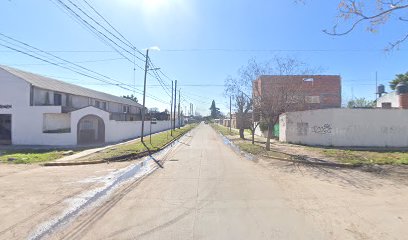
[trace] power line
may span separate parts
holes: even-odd
[[[42,53],[44,53],[57,59],[61,61],[65,62],[81,69],[84,70],[91,72],[107,79],[112,80],[119,83],[124,84],[126,83],[124,83],[119,81],[111,78],[107,76],[94,71],[77,64],[64,59],[59,57],[55,55],[44,51],[26,43],[18,40],[14,38],[8,36],[1,33],[0,34],[1,36],[6,37],[6,38],[16,42],[33,49],[37,50]],[[57,65],[59,66],[61,64],[57,64],[54,62],[51,63],[53,65]],[[33,56],[31,53],[29,56]],[[29,54],[25,53],[23,53],[27,55]],[[22,53],[24,52],[19,51]],[[48,60],[47,62],[50,63]]]
[[[144,57],[146,56],[139,50],[128,40],[113,26],[109,23],[110,22],[106,20],[106,18],[101,15],[92,5],[87,2],[89,1],[83,0],[91,9],[107,23],[113,30],[133,47],[133,49],[134,49],[140,54]]]
[[[66,65],[62,65],[59,63],[54,62],[45,56],[36,56],[31,53],[26,52],[2,43],[0,45],[9,49],[42,61],[55,66],[69,70],[83,76],[99,81],[103,82],[107,84],[116,86],[123,89],[133,92],[133,90],[125,86],[130,86],[130,85],[109,77],[71,62],[54,55],[41,50],[30,45],[0,33],[0,35],[13,40],[19,43],[37,50],[39,52],[47,54],[51,56],[69,64]],[[84,73],[83,71],[76,69],[71,66],[66,66],[70,64],[79,68],[98,75],[108,79],[108,80],[103,79],[96,77],[89,73]],[[152,95],[148,95],[150,98],[162,103],[167,104],[167,102]],[[141,93],[141,90],[135,89],[140,93]],[[11,44],[7,41],[3,40],[2,41]],[[17,44],[13,44],[14,46]]]
[[[88,63],[101,62],[105,62],[118,60],[122,60],[125,58],[112,58],[108,59],[104,59],[94,60],[78,61],[72,62],[75,63]],[[45,65],[50,65],[47,63],[24,63],[16,64],[10,63],[12,64],[6,64],[9,66],[28,66]],[[58,64],[66,64],[68,63],[61,62]]]
[[[86,16],[103,29],[107,32],[112,36],[131,49],[136,51],[144,56],[140,51],[136,49],[137,48],[127,40],[126,41],[128,42],[125,42],[114,34],[101,24],[92,17],[81,8],[70,0],[67,1],[71,3],[71,4]],[[94,10],[98,15],[99,16],[101,16],[104,21],[108,23],[109,27],[110,26],[115,30],[113,31],[119,32],[114,28],[112,26],[104,17],[103,17],[87,2],[84,0],[84,2]],[[143,61],[143,59],[137,56],[133,56],[135,57],[142,61]],[[130,54],[133,55],[132,53],[122,48],[124,50]],[[119,33],[119,35],[123,38],[124,38],[122,34]],[[57,0],[59,1],[61,0]]]
[[[133,54],[118,44],[113,40],[105,34],[103,33],[94,26],[91,24],[81,16],[74,10],[69,6],[62,1],[60,0],[55,0],[62,6],[70,12],[74,16],[85,24],[86,27],[91,28],[91,31],[95,33],[99,39],[101,39],[101,35],[107,40],[119,48],[133,56]],[[126,56],[121,52],[116,49],[115,47],[110,44],[109,44],[114,50],[133,64],[133,61]]]
[[[192,48],[190,49],[161,49],[161,51],[168,52],[369,52],[384,51],[384,49],[243,49],[221,48]],[[401,49],[403,51],[408,49]]]

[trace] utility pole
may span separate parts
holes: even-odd
[[[173,136],[173,119],[172,121],[173,113],[173,82],[172,80],[172,84],[171,99],[170,114],[170,122],[171,136]]]
[[[375,97],[376,101],[378,97],[379,96],[378,87],[378,78],[377,77],[378,75],[376,70],[375,79],[376,84]]]
[[[148,58],[149,50],[148,48],[146,51],[145,74],[144,75],[144,83],[143,100],[142,118],[141,136],[141,142],[143,142],[144,135],[144,131],[145,113],[145,105],[146,87],[146,83],[148,67],[148,62],[149,56]]]
[[[181,118],[180,105],[180,101],[181,97],[180,88],[179,91],[179,95],[178,110],[178,124],[179,122],[178,126],[179,130],[181,126]]]
[[[133,67],[133,89],[134,87],[133,92],[134,96],[136,96],[136,48],[132,49],[134,50]]]
[[[173,130],[175,130],[176,124],[176,114],[177,98],[177,80],[175,80],[174,96],[174,109],[173,114],[174,112],[173,126]]]
[[[231,102],[232,97],[230,95],[230,125],[229,123],[230,132],[232,132],[231,125],[232,127],[232,102],[231,104],[232,100]]]

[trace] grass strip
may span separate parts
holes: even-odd
[[[140,140],[127,144],[117,145],[112,147],[82,158],[75,160],[78,161],[88,161],[109,160],[107,161],[124,160],[130,158],[143,157],[147,150]],[[197,126],[197,124],[189,124],[185,126],[180,128],[173,131],[173,137],[171,134],[170,130],[159,133],[152,135],[151,140],[149,136],[144,136],[144,142],[151,152],[154,152],[162,149],[166,145]]]
[[[395,151],[391,150],[389,151],[357,150],[335,149],[329,149],[314,147],[310,147],[312,150],[317,151],[328,157],[334,158],[341,162],[345,163],[354,164],[360,164],[371,165],[375,164],[380,165],[408,165],[408,152],[400,151]]]
[[[56,160],[65,156],[64,154],[69,150],[65,149],[43,149],[39,150],[33,149],[19,149],[17,150],[0,150],[0,162],[19,164],[30,164]],[[75,149],[69,154],[75,154],[76,152],[83,151],[80,149]]]

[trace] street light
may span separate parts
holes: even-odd
[[[143,101],[142,118],[141,137],[141,141],[144,142],[144,131],[145,113],[145,102],[146,90],[146,86],[147,72],[151,70],[157,70],[161,68],[159,68],[149,69],[149,50],[155,50],[160,51],[159,47],[155,46],[146,49],[146,54],[145,67],[144,82]]]

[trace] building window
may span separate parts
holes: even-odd
[[[315,80],[312,78],[303,78],[303,81],[306,82],[312,82]]]
[[[314,104],[313,103],[317,104],[320,103],[320,96],[306,96],[305,99],[306,103],[310,103]]]
[[[100,108],[100,101],[95,100],[97,101],[95,101],[95,106],[96,108]]]
[[[391,102],[383,102],[381,105],[382,108],[387,109],[391,109],[392,107]]]
[[[123,112],[125,113],[129,113],[129,106],[123,106]]]
[[[107,103],[106,102],[102,102],[102,108],[103,110],[107,110]]]
[[[62,104],[62,95],[57,93],[54,93],[54,105],[59,106],[63,105]]]

